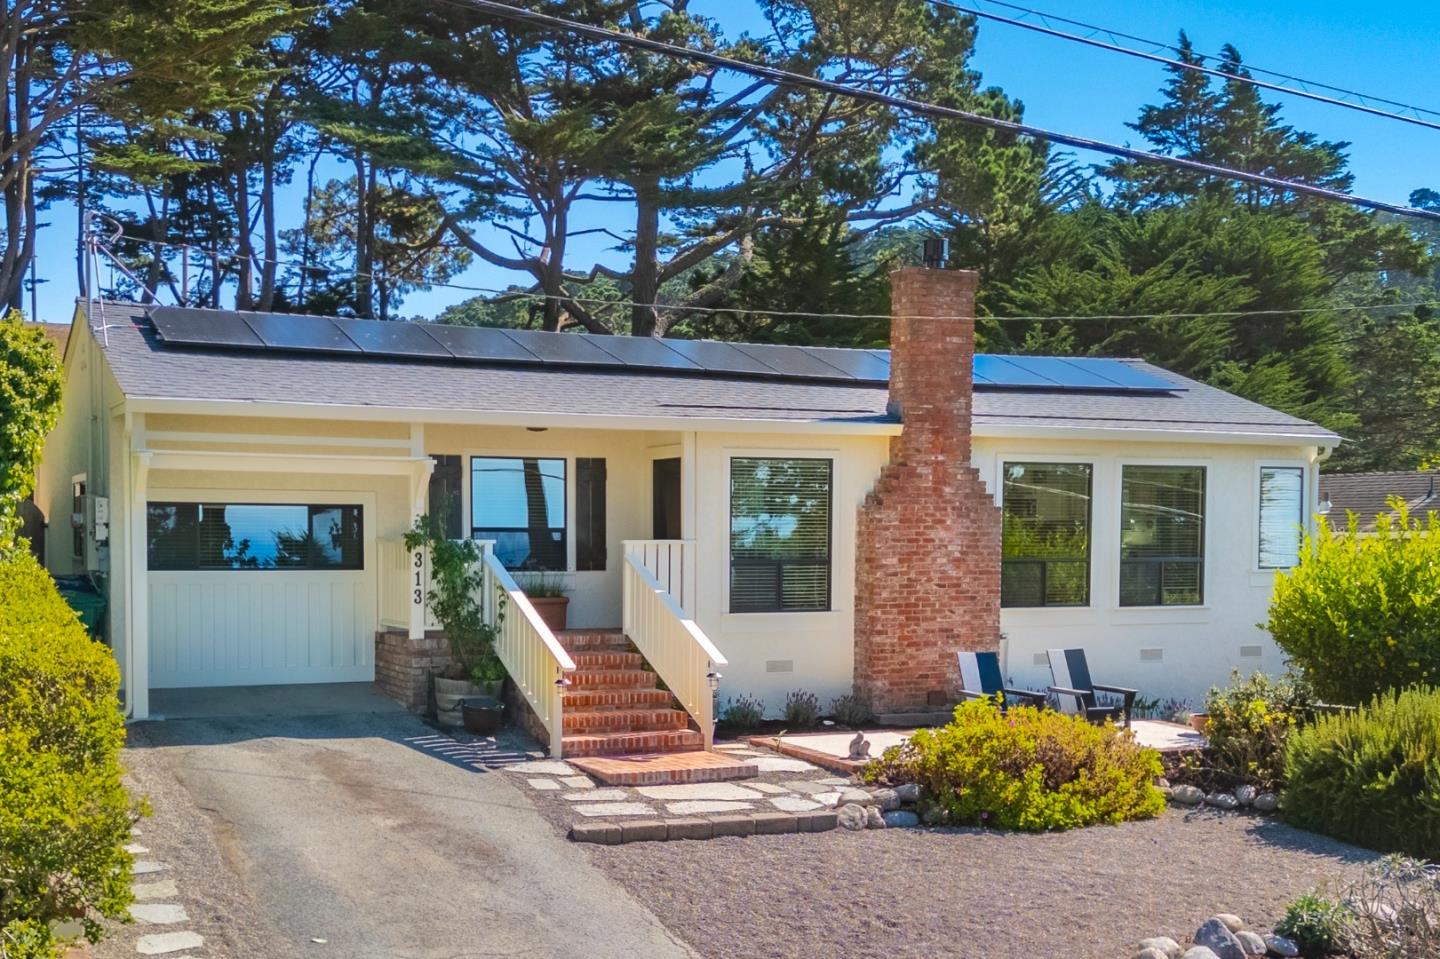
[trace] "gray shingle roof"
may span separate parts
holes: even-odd
[[[577,413],[631,417],[687,418],[732,421],[784,421],[859,425],[895,422],[886,412],[887,391],[880,386],[815,381],[676,374],[653,371],[560,370],[518,366],[466,365],[448,361],[378,359],[313,353],[256,352],[165,346],[146,320],[147,307],[108,301],[96,308],[90,324],[109,328],[99,338],[121,390],[131,398],[259,403],[282,403],[487,413]],[[1172,394],[1122,394],[980,389],[975,392],[974,419],[977,428],[994,427],[990,432],[1032,428],[1150,430],[1301,437],[1328,444],[1339,438],[1323,428],[1136,360],[1125,361],[1172,382],[1183,390]]]
[[[1345,525],[1349,513],[1355,513],[1361,529],[1374,530],[1377,515],[1393,513],[1388,504],[1389,497],[1398,496],[1407,503],[1413,515],[1420,517],[1432,510],[1440,510],[1440,471],[1383,471],[1378,472],[1322,474],[1320,478],[1320,498],[1331,502],[1330,520],[1337,526]]]

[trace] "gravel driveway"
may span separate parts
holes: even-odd
[[[1182,940],[1215,911],[1235,912],[1255,927],[1272,923],[1293,897],[1376,856],[1368,852],[1252,815],[1169,811],[1154,821],[1037,835],[958,830],[891,830],[617,846],[586,846],[588,856],[705,956],[717,959],[836,956],[852,959],[1031,959],[1038,956],[1072,959],[1127,959],[1140,938],[1163,934]]]
[[[140,825],[147,856],[165,863],[167,871],[144,879],[173,878],[192,930],[206,939],[196,959],[290,959],[297,956],[342,959],[470,959],[517,956],[553,959],[684,959],[695,955],[539,815],[511,774],[463,768],[422,747],[433,731],[405,713],[276,718],[175,720],[133,727],[125,758],[136,786],[150,795],[157,814]],[[134,956],[137,935],[165,929],[136,925],[101,946],[100,957]]]

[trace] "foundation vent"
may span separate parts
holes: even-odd
[[[794,667],[793,660],[771,660],[766,662],[765,667],[767,673],[786,673],[793,672]]]
[[[1261,646],[1257,645],[1246,645],[1240,647],[1240,656],[1243,658],[1261,658],[1263,651]]]
[[[1139,658],[1141,662],[1159,662],[1163,661],[1164,651],[1162,648],[1143,648],[1139,650]]]

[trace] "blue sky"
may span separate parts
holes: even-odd
[[[1226,41],[1238,45],[1247,63],[1440,110],[1440,72],[1434,64],[1433,6],[1423,0],[1406,0],[1358,6],[1333,0],[1278,0],[1234,2],[1215,0],[1081,0],[1016,0],[1050,12],[1142,36],[1168,40],[1183,26],[1203,53],[1216,53]],[[1116,142],[1138,140],[1124,125],[1135,117],[1141,104],[1154,101],[1164,78],[1161,66],[982,20],[973,66],[983,73],[985,83],[997,85],[1024,104],[1026,121],[1039,126]],[[1426,186],[1440,189],[1440,132],[1294,98],[1283,98],[1287,121],[1329,139],[1348,140],[1356,193],[1403,204],[1413,189]],[[74,272],[75,217],[73,209],[51,208],[39,245],[39,318],[53,322],[68,322],[76,290]],[[727,36],[764,29],[750,0],[694,0],[696,10],[718,20]],[[409,295],[401,313],[428,316],[473,295],[462,290],[439,288]],[[455,282],[502,288],[520,277],[479,263]],[[600,252],[618,266],[626,258]],[[1102,158],[1079,154],[1083,162],[1097,162]]]

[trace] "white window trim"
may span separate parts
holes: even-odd
[[[1115,516],[1116,523],[1113,556],[1115,574],[1110,607],[1111,612],[1123,614],[1130,611],[1167,612],[1172,611],[1185,612],[1208,609],[1212,596],[1212,569],[1215,560],[1213,546],[1212,486],[1216,470],[1215,460],[1207,458],[1162,457],[1120,457],[1115,460],[1115,474],[1112,481],[1111,494],[1116,505]],[[1119,574],[1123,536],[1123,502],[1122,498],[1124,473],[1126,466],[1154,466],[1199,467],[1204,468],[1202,558],[1201,603],[1180,605],[1121,605],[1120,600],[1120,579]]]
[[[1272,576],[1277,572],[1291,569],[1295,566],[1264,567],[1260,565],[1260,487],[1262,474],[1265,469],[1299,469],[1301,476],[1301,522],[1303,533],[1308,536],[1314,533],[1316,481],[1315,472],[1308,461],[1298,459],[1267,458],[1256,461],[1252,472],[1250,517],[1251,521],[1251,532],[1249,546],[1251,573]]]
[[[723,537],[724,575],[721,586],[721,596],[723,615],[728,618],[788,617],[801,616],[829,616],[836,613],[836,589],[837,543],[836,519],[837,507],[842,501],[840,497],[840,450],[832,448],[818,449],[802,449],[790,447],[723,447],[720,451],[724,464],[724,487],[726,492],[723,515]],[[822,610],[806,610],[732,611],[730,602],[731,566],[730,523],[732,514],[731,488],[732,461],[737,458],[805,459],[822,459],[830,461],[830,558],[829,608]]]
[[[1097,594],[1096,558],[1098,549],[1096,505],[1102,474],[1101,460],[1094,454],[1051,454],[1033,451],[1010,453],[1000,452],[995,455],[993,495],[1001,511],[1003,520],[1005,477],[1004,469],[1006,462],[1049,464],[1088,465],[1090,469],[1091,497],[1089,516],[1090,545],[1087,582],[1088,602],[1082,605],[1054,605],[1001,607],[1003,614],[1022,614],[1073,613],[1098,609]],[[1115,566],[1118,571],[1118,552]]]

